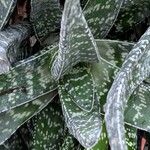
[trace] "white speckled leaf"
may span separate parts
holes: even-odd
[[[11,69],[8,73],[0,75],[0,112],[3,112],[26,103],[35,99],[45,94],[50,91],[52,91],[57,88],[57,84],[56,83],[52,78],[49,71],[49,66],[52,60],[52,58],[57,50],[57,46],[53,48],[47,48],[48,51],[43,50],[41,54],[38,54],[27,59],[21,62],[19,62],[19,65],[14,68]]]
[[[144,83],[140,85],[132,95],[127,104],[127,107],[125,111],[125,119],[126,121],[140,129],[150,132],[150,117],[149,113],[150,101],[149,102],[150,94],[150,84],[145,81]]]
[[[70,73],[69,74],[69,78],[68,75],[64,76],[61,82],[62,82],[64,87],[65,87],[66,92],[72,97],[73,102],[79,106],[77,107],[79,107],[85,111],[89,111],[90,112],[93,108],[94,100],[95,90],[94,86],[95,87],[92,76],[91,75],[89,72],[90,70],[83,69],[81,70],[75,69]]]
[[[0,0],[0,13],[1,11],[0,16],[0,30],[2,30],[4,26],[5,26],[8,21],[8,20],[10,17],[16,5],[17,0]]]
[[[64,138],[63,142],[59,149],[60,150],[84,150],[82,149],[84,148],[80,149],[81,147],[81,146],[73,136],[68,133]]]
[[[73,97],[66,91],[64,83],[60,81],[59,88],[59,93],[62,106],[63,114],[64,114],[66,123],[70,133],[79,141],[81,145],[87,148],[93,147],[98,141],[101,131],[101,126],[100,109],[98,101],[98,97],[95,90],[94,97],[94,102],[93,109],[89,112],[85,111],[76,105],[73,101]],[[72,78],[74,77],[67,75],[69,81],[78,78],[78,76],[76,72],[76,77]],[[79,77],[80,75],[80,69],[79,71]],[[75,68],[75,72],[77,71]],[[79,79],[81,82],[83,81]],[[88,86],[87,89],[88,91]],[[91,87],[93,88],[95,87]],[[92,90],[94,89],[90,89]],[[86,72],[85,73],[86,75]]]
[[[133,127],[129,125],[125,124],[125,130],[126,138],[125,138],[128,149],[129,150],[136,150],[137,148],[137,128]]]
[[[51,92],[50,92],[34,100],[33,101],[15,108],[6,112],[0,113],[0,144],[1,144],[9,138],[21,125],[34,115],[40,111],[56,96],[57,92],[55,91]]]
[[[33,124],[33,132],[32,136],[33,136],[31,143],[32,143],[31,149],[34,150],[51,149],[58,150],[62,143],[64,136],[65,132],[64,131],[64,121],[62,113],[60,104],[56,102],[52,102],[40,112],[34,117],[32,118]]]
[[[86,62],[94,62],[98,61],[97,55],[97,47],[93,37],[84,17],[80,4],[80,0],[75,0],[69,1],[71,0],[66,0],[63,14],[62,18],[60,35],[59,48],[58,55],[55,60],[52,66],[51,70],[53,77],[57,80],[67,72],[72,66],[76,65],[79,61]]]
[[[95,38],[102,38],[106,37],[106,36],[110,30],[116,20],[117,17],[123,2],[123,0],[89,0],[86,5],[84,9],[84,14],[88,24]]]
[[[55,32],[60,29],[61,14],[62,14],[59,7],[59,3],[58,0],[31,0],[31,12],[30,14],[32,23],[36,34],[38,39],[40,40],[41,44],[43,44],[43,42],[47,37],[51,35],[51,33]]]
[[[98,50],[100,54],[100,56],[111,64],[120,68],[122,65],[129,52],[130,52],[134,45],[134,43],[127,42],[123,41],[125,42],[114,40],[101,39],[97,39],[95,40],[98,47]]]
[[[109,139],[111,147],[112,150],[126,150],[127,148],[125,143],[124,124],[124,110],[127,102],[129,98],[133,92],[143,80],[150,76],[150,29],[148,29],[131,51],[123,64],[123,65],[119,73],[115,79],[113,84],[108,94],[107,99],[107,103],[105,109],[105,117],[108,134]]]
[[[122,32],[122,33],[132,28],[135,28],[135,25],[143,21],[145,21],[143,20],[147,18],[146,17],[150,16],[150,1],[148,0],[125,0],[123,4],[118,17],[114,25],[114,26],[116,30],[116,35],[118,32]]]

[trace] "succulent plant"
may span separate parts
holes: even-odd
[[[86,149],[95,150],[106,150],[110,148],[113,150],[134,150],[145,146],[140,138],[140,147],[138,143],[139,140],[138,131],[144,130],[149,136],[150,126],[149,118],[150,76],[150,30],[149,26],[150,14],[150,0],[58,0],[0,0],[0,106],[0,149],[13,150],[21,150],[25,149],[34,150],[82,150]],[[148,144],[148,140],[142,136],[146,141]]]

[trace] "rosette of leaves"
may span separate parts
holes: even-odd
[[[76,0],[56,1],[58,0],[42,1],[33,0],[30,2],[30,15],[29,22],[19,24],[9,25],[8,20],[12,17],[11,15],[18,2],[8,3],[4,0],[0,0],[0,11],[4,12],[0,17],[1,32],[0,30],[0,51],[3,55],[0,56],[0,68],[1,72],[0,79],[0,139],[1,149],[9,149],[20,150],[24,148],[40,150],[45,149],[68,150],[72,149],[77,150],[87,149],[96,150],[108,150],[110,145],[111,149],[118,150],[135,150],[137,147],[137,129],[148,131],[150,126],[148,113],[149,109],[150,84],[149,80],[150,72],[150,59],[149,28],[144,35],[140,34],[141,37],[137,43],[132,43],[123,41],[119,41],[120,36],[113,35],[111,29],[116,28],[115,33],[123,33],[128,27],[134,29],[135,25],[148,17],[149,7],[147,0],[142,0],[144,11],[142,16],[138,14],[133,16],[134,12],[139,11],[141,6],[140,1],[136,0],[111,0],[81,0],[83,1]],[[30,49],[34,45],[38,54],[31,56]],[[30,38],[30,47],[25,46],[23,41],[27,41]],[[117,40],[113,40],[101,39],[106,37],[116,38]],[[131,10],[136,5],[137,9]],[[30,33],[32,27],[34,32]],[[132,37],[132,33],[127,36]]]

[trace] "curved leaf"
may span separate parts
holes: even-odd
[[[133,49],[129,54],[121,69],[119,73],[115,79],[113,84],[108,94],[107,99],[107,103],[105,109],[105,116],[106,124],[112,150],[122,150],[127,149],[125,142],[124,125],[124,114],[123,116],[124,111],[127,101],[133,92],[137,87],[143,80],[150,76],[150,51],[149,53],[150,47],[149,41],[150,35],[150,29],[148,29],[146,33],[142,36],[138,43],[135,45]]]
[[[95,92],[93,79],[91,75],[88,71],[88,70],[83,69],[81,70],[75,70],[75,69],[71,72],[73,73],[69,73],[69,77],[68,79],[68,75],[64,76],[61,82],[65,88],[65,90],[70,96],[75,104],[79,105],[77,106],[79,107],[85,111],[89,111],[89,112],[93,109],[94,99]]]
[[[72,95],[69,94],[69,92],[67,92],[65,88],[65,84],[62,83],[64,82],[60,82],[59,86],[59,90],[60,98],[62,106],[63,114],[64,114],[66,123],[70,133],[80,142],[80,144],[87,148],[93,147],[98,141],[101,131],[101,123],[99,106],[98,99],[96,92],[94,94],[94,104],[92,110],[89,112],[86,111],[77,106],[73,101],[74,101]],[[67,76],[68,80],[74,80],[82,82],[84,78],[85,75],[87,74],[85,70],[84,73],[84,75],[82,75],[83,78],[82,79],[80,74],[83,71],[77,70],[75,69],[73,73],[76,73],[76,77],[73,78],[72,76],[68,75]],[[79,78],[78,79],[78,74],[79,74]],[[88,93],[84,93],[89,95]],[[89,90],[88,88],[87,91]]]
[[[76,65],[79,61],[86,62],[94,62],[98,61],[97,55],[97,47],[90,30],[87,24],[81,9],[80,2],[79,0],[75,0],[69,1],[71,0],[66,0],[63,14],[62,18],[61,27],[60,38],[58,55],[53,63],[51,70],[53,77],[57,80],[65,74],[72,66]]]
[[[47,37],[51,35],[51,33],[55,32],[60,29],[61,11],[59,7],[59,3],[58,0],[46,0],[42,1],[36,0],[31,0],[31,19],[35,32],[37,36],[42,45],[43,43],[43,42]]]
[[[57,47],[52,47],[54,48],[46,48],[50,50],[48,51],[42,51],[42,54],[36,55],[24,61],[14,68],[13,68],[6,74],[0,75],[0,112],[8,111],[9,110],[15,107],[19,106],[35,99],[47,93],[47,92],[55,90],[57,87],[56,83],[52,78],[49,71],[49,65],[55,52],[57,51]]]
[[[1,123],[0,130],[0,145],[10,137],[21,125],[33,116],[40,111],[55,97],[57,93],[55,92],[50,92],[38,98],[33,101],[26,104],[20,106],[8,111],[1,113],[0,114],[0,125]]]
[[[88,1],[84,9],[84,14],[88,24],[95,38],[102,38],[106,37],[106,36],[110,30],[116,20],[117,17],[123,2],[123,0],[88,0]]]
[[[142,21],[147,17],[150,16],[150,10],[149,5],[150,7],[150,1],[148,0],[139,0],[141,1],[137,0],[128,0],[123,2],[125,3],[123,4],[121,9],[120,11],[120,15],[118,17],[116,23],[115,21],[115,25],[117,32],[124,32],[128,30],[130,29],[128,28],[133,28],[134,26]]]

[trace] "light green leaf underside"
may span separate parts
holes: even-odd
[[[18,107],[13,109],[6,112],[0,113],[0,125],[1,123],[0,130],[0,144],[1,144],[9,138],[21,125],[38,112],[42,110],[56,95],[57,93],[53,91],[46,94],[45,95],[38,98],[33,101]]]
[[[31,20],[34,27],[34,29],[38,39],[41,41],[41,44],[44,44],[42,43],[51,33],[55,32],[60,29],[61,14],[62,14],[59,7],[59,2],[56,0],[46,0],[42,1],[36,0],[32,0],[31,3]]]
[[[97,47],[90,30],[87,24],[82,11],[79,0],[75,0],[69,1],[71,0],[66,0],[63,14],[62,18],[60,35],[59,48],[58,55],[55,60],[52,66],[51,70],[53,77],[57,80],[65,74],[71,67],[75,65],[79,62],[95,62],[98,60],[97,57]]]
[[[57,47],[55,47],[50,49],[48,48],[47,47],[47,51],[43,50],[42,54],[31,57],[12,69],[6,74],[0,75],[0,112],[3,112],[26,103],[35,99],[42,95],[57,88],[57,85],[52,78],[50,74],[49,67],[53,54],[57,51]]]
[[[59,93],[62,106],[63,114],[64,114],[66,123],[70,133],[79,141],[81,145],[87,148],[89,148],[95,145],[97,142],[99,138],[101,131],[101,124],[100,111],[99,106],[98,99],[95,89],[94,92],[94,104],[92,110],[89,112],[86,111],[77,106],[73,101],[74,101],[74,97],[67,91],[64,83],[63,82],[63,78],[61,82],[60,80],[59,89]],[[67,75],[66,76],[67,79],[69,80],[73,80],[77,82],[79,81],[82,82],[84,77],[87,73],[85,70],[84,73],[81,78],[81,76],[82,70],[76,68],[72,71],[71,76]],[[77,75],[73,77],[72,74],[76,73],[75,74]],[[86,93],[87,95],[89,94],[87,93]],[[87,83],[86,86],[88,85]],[[88,86],[87,89],[88,91]]]
[[[4,26],[5,26],[8,21],[8,20],[10,17],[15,7],[17,0],[0,0],[0,13],[1,11],[0,16],[0,30],[2,30]]]
[[[107,129],[109,135],[109,139],[112,150],[117,150],[115,149],[123,150],[127,149],[124,138],[125,136],[124,131],[124,112],[126,104],[129,98],[133,92],[142,82],[142,81],[150,76],[150,44],[149,46],[150,40],[150,29],[148,29],[131,51],[123,64],[123,65],[120,71],[116,77],[112,86],[107,96],[107,104],[105,108],[105,117]]]
[[[102,38],[106,37],[106,36],[116,20],[117,17],[123,2],[123,0],[88,0],[88,1],[84,9],[84,14],[88,24],[95,38]]]

